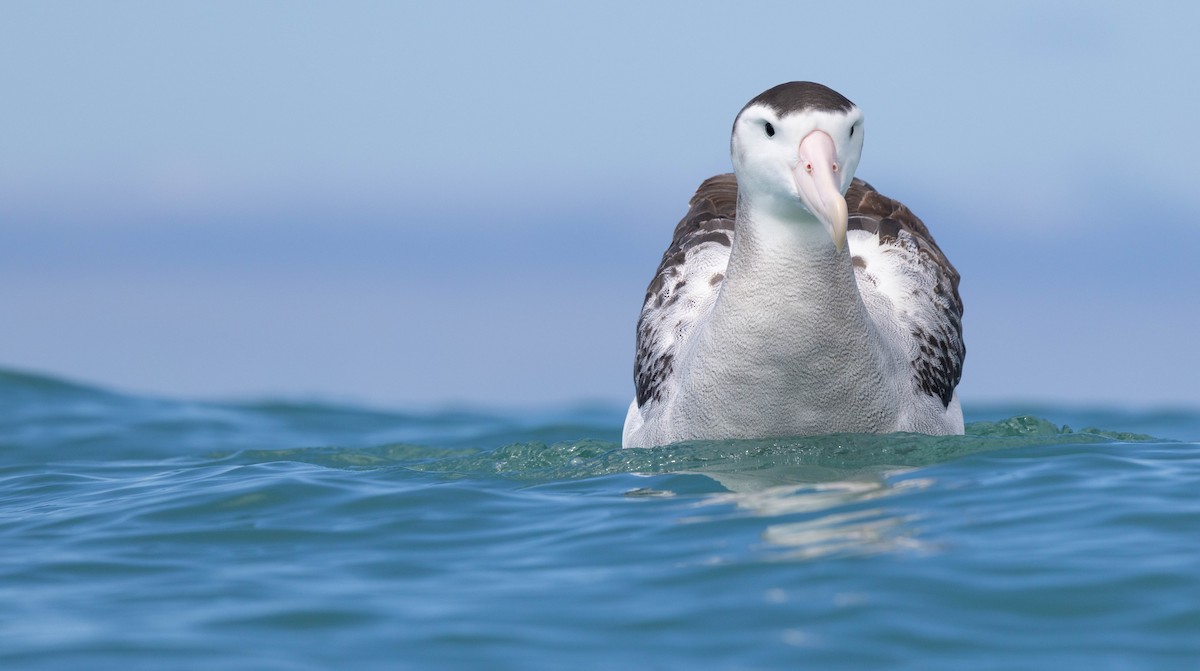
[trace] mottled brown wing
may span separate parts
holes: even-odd
[[[940,399],[945,406],[949,404],[961,376],[965,352],[962,330],[963,304],[958,290],[960,275],[939,247],[923,222],[904,205],[881,194],[865,181],[854,179],[846,197],[849,214],[848,230],[860,230],[877,236],[877,245],[894,258],[904,258],[904,269],[867,267],[861,256],[855,260],[862,293],[872,291],[881,284],[873,281],[873,273],[893,272],[892,281],[885,283],[896,295],[889,296],[893,303],[906,306],[887,317],[906,328],[912,340],[910,350],[916,386],[922,391]]]
[[[737,184],[733,174],[723,174],[704,180],[690,201],[690,209],[675,228],[673,238],[647,290],[637,329],[637,342],[634,372],[637,403],[640,408],[648,402],[661,400],[672,369],[676,352],[688,336],[697,319],[708,311],[719,290],[727,264],[736,216]]]

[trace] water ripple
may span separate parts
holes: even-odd
[[[1200,574],[1193,568],[1200,553],[1200,443],[1153,439],[1143,433],[1186,437],[1197,424],[1190,414],[1062,411],[1074,425],[1112,427],[1077,431],[1028,414],[971,424],[965,437],[835,435],[766,440],[694,442],[642,450],[618,448],[619,411],[519,417],[453,411],[418,415],[304,403],[204,404],[137,398],[31,376],[0,374],[0,667],[21,669],[120,668],[316,669],[321,668],[679,668],[1192,668],[1200,655]]]

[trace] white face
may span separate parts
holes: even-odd
[[[804,199],[797,176],[805,172],[805,160],[801,158],[800,145],[815,131],[823,131],[832,141],[832,174],[828,175],[839,193],[844,194],[849,187],[861,156],[863,137],[863,114],[856,106],[846,113],[811,110],[784,115],[781,119],[770,106],[757,104],[743,110],[735,122],[731,143],[731,154],[740,189],[744,189],[758,206],[771,208],[778,216],[798,215],[797,209],[819,217]]]

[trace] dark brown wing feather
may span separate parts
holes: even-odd
[[[923,252],[945,272],[953,290],[953,296],[960,318],[962,313],[962,305],[958,290],[960,275],[937,245],[924,223],[902,203],[881,194],[867,182],[855,177],[846,194],[847,207],[849,215],[848,230],[865,230],[879,235],[881,243],[894,242],[900,230],[904,230],[917,240]]]

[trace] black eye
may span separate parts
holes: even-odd
[[[774,127],[771,123],[767,122],[764,127],[767,137],[773,137],[775,133]]]
[[[849,136],[852,138],[854,134],[855,128],[855,126],[852,126],[849,132]]]

